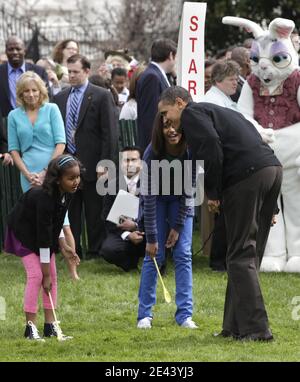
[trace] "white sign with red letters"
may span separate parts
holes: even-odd
[[[205,29],[206,3],[184,2],[179,35],[177,57],[177,84],[187,89],[195,102],[200,102],[204,94],[204,72],[205,52],[204,35]]]

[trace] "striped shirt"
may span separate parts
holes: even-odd
[[[157,242],[156,206],[157,197],[163,197],[161,194],[162,172],[159,173],[158,182],[160,184],[156,184],[155,180],[151,171],[151,165],[152,161],[158,160],[155,155],[150,144],[147,148],[144,154],[143,159],[147,166],[147,171],[143,168],[141,174],[141,193],[140,197],[141,203],[140,214],[142,217],[147,243],[153,243]],[[178,197],[180,205],[179,212],[174,227],[170,227],[180,233],[185,223],[186,216],[194,216],[193,194],[187,193],[184,189],[184,177],[181,173],[183,195],[175,195]],[[192,167],[186,166],[183,171],[189,171],[188,178],[191,184],[195,189],[196,185],[196,168],[195,163],[192,162]],[[182,164],[186,161],[192,159],[190,154],[187,150],[182,158],[173,158],[180,160]],[[179,178],[179,174],[174,169],[174,179]]]

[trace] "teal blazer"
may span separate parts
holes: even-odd
[[[39,110],[37,119],[33,126],[26,113],[23,107],[19,107],[11,111],[8,116],[8,151],[16,150],[23,153],[31,147],[33,143],[33,139],[41,145],[46,146],[54,146],[59,143],[66,143],[64,124],[60,111],[57,105],[52,103],[45,103]]]

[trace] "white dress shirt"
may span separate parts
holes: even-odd
[[[125,179],[128,191],[129,192],[134,195],[136,194],[137,188],[137,184],[139,180],[139,174],[138,174],[129,179],[127,176],[124,176],[124,180]],[[129,240],[127,239],[128,235],[132,232],[129,231],[124,231],[121,235],[122,239],[125,240]]]
[[[235,111],[239,112],[238,106],[236,102],[235,102],[228,96],[223,92],[215,86],[213,85],[206,93],[204,97],[203,101],[206,102],[212,103],[217,105],[231,109]]]
[[[168,84],[169,88],[171,86],[169,82],[168,78],[165,71],[163,70],[159,64],[153,61],[151,61],[151,64],[156,65],[154,66],[158,67],[165,79],[167,84]]]

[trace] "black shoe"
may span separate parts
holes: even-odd
[[[44,339],[40,337],[39,333],[36,327],[33,323],[32,321],[28,321],[28,322],[25,329],[24,337],[30,340],[36,340],[41,342],[45,342],[45,340]]]
[[[221,332],[217,333],[214,334],[214,337],[220,337],[227,338],[231,337],[235,339],[239,339],[240,337],[240,335],[227,330],[224,330],[224,328]]]
[[[272,333],[270,329],[268,329],[264,332],[261,332],[251,333],[241,337],[240,339],[242,340],[257,341],[272,341],[274,338]]]
[[[70,339],[74,337],[67,336],[62,333],[60,327],[55,323],[44,323],[44,337],[58,337],[62,340]],[[59,333],[60,330],[60,335]]]
[[[57,337],[57,331],[55,325],[52,323],[44,323],[44,337]]]

